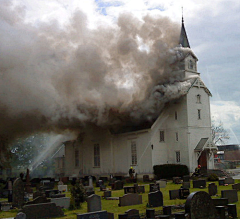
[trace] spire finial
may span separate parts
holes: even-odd
[[[184,23],[183,12],[183,6],[182,9],[182,23]]]

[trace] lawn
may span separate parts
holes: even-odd
[[[139,210],[140,214],[145,214],[147,208],[148,199],[149,185],[145,183],[139,182],[140,185],[145,185],[145,193],[140,195],[142,195],[142,198],[143,202],[141,205],[137,205],[120,207],[118,205],[119,201],[117,200],[108,200],[102,199],[102,210],[106,210],[109,212],[114,213],[114,218],[118,219],[118,214],[123,214],[126,210],[131,209],[135,209]],[[165,206],[170,205],[180,205],[185,203],[185,200],[180,200],[178,199],[174,200],[170,200],[169,197],[169,190],[173,190],[178,189],[180,188],[181,184],[176,185],[171,182],[173,181],[168,181],[166,188],[161,188],[161,192],[163,193],[164,203]],[[84,202],[81,207],[81,209],[73,210],[64,210],[64,213],[66,216],[60,218],[62,219],[64,218],[69,219],[73,218],[76,219],[76,214],[86,213],[87,211],[87,204],[88,203]],[[0,218],[15,217],[18,211],[19,210],[15,209],[7,212],[0,212]],[[232,188],[231,184],[227,186],[218,186],[218,190],[218,194],[211,198],[220,198],[221,196],[221,190],[227,190],[232,189]],[[112,191],[112,196],[115,197],[120,197],[124,195],[124,191],[122,190],[118,190],[116,191]],[[191,186],[190,193],[196,191],[206,191],[207,193],[208,189],[207,188],[203,189],[193,189],[191,183]],[[99,188],[95,187],[95,194],[96,194],[102,197],[103,193]],[[240,206],[238,201],[237,204],[237,210],[239,216],[240,214]],[[155,210],[157,212],[162,210],[162,207],[156,207]],[[70,198],[70,192],[66,192],[66,196]],[[240,182],[240,180],[235,180],[235,184]],[[133,184],[125,184],[125,186],[128,186]],[[240,191],[238,194],[239,201],[240,199],[240,195],[239,197]],[[214,182],[216,183],[217,186],[218,182]],[[106,188],[110,189],[110,187]],[[209,181],[207,184],[210,183]]]

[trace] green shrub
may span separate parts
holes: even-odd
[[[176,164],[165,164],[161,165],[157,165],[153,166],[154,173],[157,179],[171,179],[173,177],[181,177],[185,175],[189,175],[189,171],[187,166],[186,165]]]
[[[213,173],[209,175],[207,179],[209,180],[207,181],[218,181],[218,176],[215,174]]]

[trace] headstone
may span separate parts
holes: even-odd
[[[190,182],[183,182],[182,185],[182,187],[186,189],[190,189]]]
[[[169,194],[170,200],[179,199],[179,190],[169,190]]]
[[[129,219],[140,219],[139,210],[134,209],[130,209],[125,212],[127,214],[128,218]]]
[[[176,184],[181,184],[182,182],[182,181],[181,177],[173,177],[173,183]]]
[[[227,206],[228,204],[228,199],[226,198],[219,198],[215,199],[216,198],[212,199],[213,202],[215,206]]]
[[[94,187],[88,186],[84,186],[84,188],[86,192],[87,196],[89,196],[95,194]]]
[[[110,191],[104,191],[104,195],[103,196],[105,199],[112,196],[112,192]]]
[[[237,183],[232,185],[232,189],[234,189],[238,191],[240,190],[240,183]]]
[[[146,209],[146,217],[147,219],[150,218],[155,218],[155,209]]]
[[[102,211],[101,210],[101,197],[95,194],[92,195],[91,194],[88,198],[87,196],[87,204],[88,212]]]
[[[59,191],[57,190],[45,190],[45,193],[46,197],[50,198],[51,195],[55,194],[59,194]]]
[[[27,169],[26,179],[25,190],[27,193],[32,193],[31,185],[30,180],[30,178],[29,169]]]
[[[93,177],[89,176],[89,186],[92,187],[93,187],[93,183],[92,178]]]
[[[184,212],[177,212],[173,214],[175,219],[186,219],[185,214]],[[191,219],[192,219],[192,218],[191,217]],[[201,217],[201,219],[202,219],[202,218]],[[205,218],[204,217],[204,219],[205,219]]]
[[[26,214],[26,218],[36,218],[36,214],[37,215],[39,219],[55,217],[60,217],[64,216],[64,212],[62,211],[61,207],[55,205],[57,204],[54,203],[40,203],[42,204],[37,204],[27,205],[23,206],[22,210],[20,211]]]
[[[151,192],[160,191],[160,187],[159,184],[155,183],[150,183],[149,186],[149,191]]]
[[[223,206],[217,206],[214,208],[216,208],[218,216],[219,219],[225,219],[225,207]]]
[[[87,213],[81,214],[77,214],[77,219],[107,219],[108,217],[108,215],[107,211],[99,211],[97,212]]]
[[[61,192],[67,192],[68,190],[68,186],[66,185],[58,185],[58,190]]]
[[[106,186],[104,185],[100,185],[100,191],[105,191],[106,190]]]
[[[202,179],[198,180],[193,180],[193,188],[206,188],[206,180]]]
[[[143,185],[141,185],[137,187],[137,192],[140,193],[145,193],[145,186]]]
[[[228,213],[228,217],[229,216],[234,219],[237,218],[237,211],[236,204],[228,204],[227,206],[228,210],[227,208]]]
[[[16,215],[15,219],[26,219],[26,214],[22,212],[20,212]]]
[[[36,198],[31,201],[29,201],[26,203],[24,204],[27,205],[37,204],[44,203],[49,203],[50,201],[50,199],[45,198],[47,197],[40,196]]]
[[[190,193],[189,189],[181,188],[179,190],[179,199],[187,199],[187,197],[188,197]]]
[[[165,180],[159,180],[155,183],[159,184],[160,189],[161,188],[165,188],[167,184],[167,181]]]
[[[117,180],[113,183],[112,187],[113,185],[113,190],[119,190],[123,189],[123,182],[121,180]]]
[[[13,207],[16,207],[21,208],[23,206],[24,202],[24,184],[22,178],[23,180],[23,174],[20,174],[20,177],[15,180],[13,184],[13,204],[12,202]]]
[[[155,191],[157,192],[152,192],[148,194],[148,203],[149,207],[156,207],[163,206],[163,196],[161,191]]]
[[[44,193],[40,191],[37,191],[33,193],[33,199],[37,198],[38,197],[43,197],[44,196],[45,197],[46,196],[45,193]]]
[[[136,193],[128,193],[130,194],[126,194],[121,197],[119,197],[119,206],[126,206],[135,205],[142,204],[142,196]]]
[[[199,192],[194,192],[189,195],[186,201],[185,208],[185,212],[189,215],[191,219],[216,219],[217,215],[216,210],[210,195],[208,193],[201,191],[197,191]]]
[[[183,175],[183,182],[190,182],[190,176],[189,175],[185,175],[184,177]]]
[[[124,188],[123,186],[124,192],[124,194],[131,193],[137,193],[137,187],[133,186],[125,186]]]
[[[68,197],[65,197],[61,198],[57,198],[51,199],[51,202],[56,204],[56,206],[58,206],[62,208],[69,209],[70,205],[70,198]]]
[[[64,185],[64,184],[61,179],[58,183],[58,187],[60,185]]]
[[[214,184],[216,183],[209,183],[208,188],[208,192],[210,196],[216,195],[218,191],[217,190],[217,185]]]
[[[166,215],[171,215],[172,213],[172,207],[170,206],[163,206],[163,214]]]
[[[218,183],[219,181],[219,186],[223,186],[225,183],[225,179],[223,178],[219,178]]]
[[[235,182],[235,180],[231,177],[227,177],[226,179],[225,177],[224,183],[227,184],[234,184]]]
[[[150,175],[143,175],[143,182],[149,182],[150,181],[149,176]]]
[[[238,197],[237,190],[222,190],[221,193],[221,197],[224,198],[228,198],[228,202],[231,203],[237,202],[238,201]]]

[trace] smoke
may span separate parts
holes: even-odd
[[[0,6],[0,113],[0,135],[13,139],[21,135],[27,135],[37,132],[45,132],[54,131],[59,133],[64,129],[79,130],[86,124],[90,123],[100,126],[123,125],[127,122],[134,123],[139,123],[152,120],[160,111],[165,103],[184,95],[190,85],[189,80],[185,80],[178,65],[189,51],[178,46],[180,26],[165,17],[152,17],[148,15],[139,19],[130,14],[121,14],[116,24],[112,25],[104,24],[99,24],[97,28],[88,28],[88,20],[85,14],[79,10],[74,13],[67,24],[61,25],[56,21],[52,21],[33,24],[25,22],[25,9],[20,7],[14,8],[10,2],[3,1]]]

